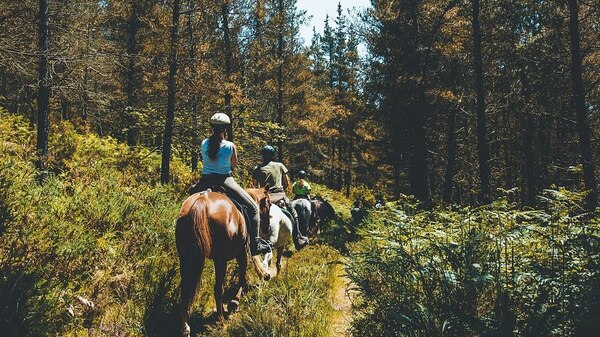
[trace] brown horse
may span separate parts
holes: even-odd
[[[260,220],[261,230],[267,230],[270,225],[270,208],[271,204],[270,199],[268,192],[270,187],[268,184],[263,188],[246,188],[245,190],[251,197],[259,206],[260,214]],[[263,200],[268,200],[268,202],[263,202]]]
[[[215,269],[216,279],[214,287],[214,295],[217,308],[217,320],[224,321],[223,294],[223,285],[227,267],[227,262],[235,258],[239,265],[239,279],[235,298],[227,305],[230,313],[238,307],[242,291],[247,282],[246,276],[247,258],[249,247],[249,238],[244,217],[228,197],[222,194],[213,192],[202,192],[191,195],[184,201],[178,218],[176,222],[176,244],[180,262],[181,284],[181,310],[182,330],[183,336],[189,336],[191,331],[187,323],[190,314],[192,303],[200,284],[201,276],[206,258],[213,260]],[[270,280],[269,270],[263,266],[259,257],[255,256],[251,259],[260,279]],[[263,192],[263,197],[256,200],[259,205],[262,220],[264,208],[267,216],[270,205],[270,200],[267,194]]]

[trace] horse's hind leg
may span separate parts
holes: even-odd
[[[284,249],[284,246],[282,246],[277,248],[277,258],[276,263],[277,273],[278,275],[281,270],[281,261]]]
[[[215,278],[214,294],[217,310],[217,320],[223,323],[224,319],[223,296],[223,286],[227,268],[227,261],[223,260],[214,260],[215,272],[216,280]]]
[[[200,284],[201,276],[204,266],[205,260],[203,256],[200,256],[199,252],[191,250],[193,251],[180,254],[180,264],[181,282],[180,286],[181,290],[181,312],[182,332],[183,336],[189,336],[191,331],[187,322],[189,318],[192,304],[198,288]]]
[[[239,280],[237,285],[237,289],[235,297],[230,301],[228,305],[228,309],[229,313],[235,312],[239,306],[240,301],[243,290],[247,283],[246,273],[247,269],[247,254],[245,248],[237,255],[236,259],[238,263],[239,275]]]

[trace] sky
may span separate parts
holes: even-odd
[[[326,14],[328,14],[331,20],[330,23],[333,27],[334,25],[333,21],[337,15],[337,9],[338,3],[341,3],[344,12],[347,16],[347,10],[355,7],[358,9],[363,9],[370,6],[370,0],[297,0],[297,10],[306,10],[308,19],[306,24],[300,28],[300,35],[304,38],[306,46],[310,44],[313,33],[313,26],[316,28],[317,32],[322,33]]]

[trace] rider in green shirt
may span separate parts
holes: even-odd
[[[311,188],[309,183],[305,181],[306,176],[306,172],[303,170],[301,170],[298,175],[298,180],[294,182],[292,187],[292,191],[294,195],[294,199],[303,198],[309,199],[310,201],[310,196]]]
[[[269,193],[272,204],[283,204],[287,210],[291,213],[293,225],[293,238],[296,250],[299,250],[308,244],[308,238],[301,235],[298,226],[298,216],[290,201],[286,195],[285,190],[289,185],[288,169],[280,162],[273,161],[275,153],[275,149],[272,145],[267,145],[262,148],[262,163],[254,168],[252,175],[253,179],[253,185],[257,187],[270,186]]]

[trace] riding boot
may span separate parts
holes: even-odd
[[[271,252],[273,247],[272,243],[259,237],[259,230],[257,225],[251,223],[250,229],[251,233],[250,244],[250,251],[252,256],[264,254]]]
[[[308,245],[309,241],[308,237],[302,236],[299,230],[299,221],[297,216],[295,216],[293,228],[293,240],[295,248],[298,251],[305,247],[307,245]]]
[[[272,244],[269,242],[259,237],[253,237],[250,241],[250,251],[252,256],[268,253],[272,251]]]
[[[292,205],[289,199],[285,198],[285,207],[289,212],[291,214],[293,238],[294,245],[297,252],[307,245],[309,241],[308,237],[302,235],[299,229],[299,220],[298,215],[295,209]]]

